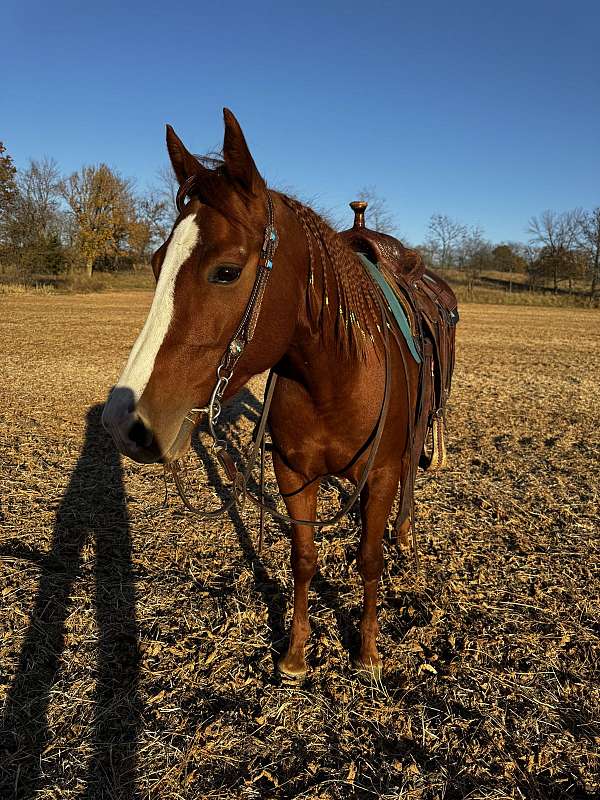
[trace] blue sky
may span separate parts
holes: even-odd
[[[489,238],[523,240],[528,218],[547,208],[559,210],[600,205],[600,57],[599,52],[600,2],[527,2],[362,2],[243,3],[155,2],[34,2],[5,0],[1,13],[0,137],[20,167],[31,157],[54,156],[66,173],[86,163],[105,161],[142,185],[153,181],[157,168],[165,163],[164,122],[170,122],[193,152],[203,152],[222,141],[222,106],[229,106],[239,118],[260,170],[270,183],[289,187],[340,214],[359,188],[370,183],[386,198],[404,236],[415,244],[423,239],[429,215],[437,211],[484,228]]]

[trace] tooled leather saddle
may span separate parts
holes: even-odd
[[[445,406],[450,393],[455,352],[455,327],[458,320],[457,299],[450,286],[435,273],[427,269],[421,255],[390,235],[369,229],[365,225],[366,201],[356,201],[349,204],[355,213],[354,226],[340,234],[350,248],[378,266],[406,312],[422,353],[421,383],[414,432],[414,445],[417,458],[421,455],[421,465],[431,470],[443,467],[446,461],[445,432]],[[428,452],[427,443],[429,435],[432,441]]]

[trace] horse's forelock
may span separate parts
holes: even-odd
[[[255,226],[249,210],[252,204],[252,198],[244,189],[229,178],[225,163],[214,155],[203,157],[196,156],[199,167],[198,171],[190,176],[179,188],[176,198],[177,209],[180,214],[184,212],[187,200],[198,199],[202,204],[212,208],[228,220],[234,227],[241,228],[251,233]]]

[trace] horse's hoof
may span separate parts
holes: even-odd
[[[371,662],[365,663],[357,658],[352,660],[352,666],[354,671],[358,677],[370,679],[376,681],[380,681],[382,676],[383,671],[382,662]]]
[[[283,658],[277,662],[277,671],[282,678],[288,681],[299,682],[305,678],[307,671],[306,665],[301,665],[299,666],[286,664],[285,659]]]

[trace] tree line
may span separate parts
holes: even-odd
[[[54,159],[31,160],[23,170],[18,170],[0,141],[0,264],[5,272],[14,272],[24,277],[34,274],[82,271],[90,277],[95,269],[109,271],[129,269],[147,261],[152,251],[167,235],[173,216],[172,181],[167,171],[161,172],[159,185],[142,192],[136,190],[135,184],[105,164],[87,165],[68,175],[62,175]]]
[[[50,158],[31,160],[25,169],[18,170],[0,141],[0,267],[25,277],[33,274],[83,271],[90,276],[94,270],[125,270],[147,262],[151,253],[167,236],[174,214],[175,180],[168,166],[159,171],[156,186],[139,192],[134,183],[105,164],[87,165],[69,175],[62,175],[56,162]],[[509,289],[514,275],[525,274],[532,289],[549,286],[557,293],[565,284],[571,289],[575,283],[587,285],[590,298],[595,298],[600,288],[600,206],[591,210],[577,209],[565,212],[546,211],[528,221],[528,242],[491,243],[480,226],[468,226],[444,214],[433,214],[428,223],[426,241],[419,247],[429,265],[435,268],[454,268],[465,274],[469,287],[487,271],[509,273]],[[357,195],[369,202],[367,225],[384,232],[396,233],[396,222],[385,201],[373,187],[365,187]]]
[[[600,206],[590,210],[579,209],[563,212],[548,210],[530,219],[527,228],[529,236],[528,242],[505,242],[497,245],[489,241],[480,227],[469,227],[443,214],[433,214],[429,221],[427,238],[421,249],[430,265],[439,268],[455,268],[463,271],[470,286],[487,271],[497,271],[509,274],[509,284],[513,274],[525,274],[532,289],[550,286],[555,293],[565,286],[571,291],[575,283],[586,285],[591,299],[596,297],[600,282]]]
[[[497,271],[509,276],[504,280],[510,292],[515,275],[526,276],[528,287],[534,290],[549,287],[556,293],[565,286],[572,291],[574,283],[586,285],[590,299],[595,299],[600,289],[600,206],[590,210],[577,209],[560,213],[548,210],[530,219],[527,228],[529,239],[525,242],[492,243],[480,226],[469,226],[444,214],[436,213],[429,218],[425,242],[416,246],[424,257],[428,266],[438,269],[454,269],[463,272],[469,288],[487,272]],[[368,202],[367,225],[383,233],[396,234],[398,229],[394,215],[389,210],[386,200],[379,195],[374,186],[367,186],[358,192],[358,197]]]

